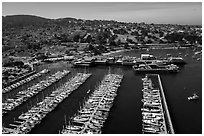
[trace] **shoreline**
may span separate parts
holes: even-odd
[[[106,56],[111,55],[116,53],[120,53],[126,51],[135,50],[133,49],[123,49],[125,50],[121,50],[111,51],[107,53],[102,53],[103,56]]]
[[[172,49],[178,50],[179,49],[186,49],[190,47],[178,47],[180,48],[176,47],[168,47],[160,48],[154,47],[152,48],[147,48],[133,49],[125,49],[121,50],[111,51],[107,53],[102,53],[103,56],[114,55],[112,54],[124,52],[126,51],[137,50],[148,50],[161,49],[161,50]]]

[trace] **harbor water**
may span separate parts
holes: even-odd
[[[142,95],[142,82],[141,78],[145,76],[140,74],[135,74],[131,67],[119,66],[99,66],[87,68],[71,68],[67,62],[57,62],[55,63],[47,63],[36,67],[37,72],[47,68],[51,72],[36,79],[22,86],[17,88],[10,92],[2,95],[3,96],[2,100],[15,97],[16,93],[33,85],[58,71],[63,69],[70,70],[70,73],[59,81],[44,90],[10,112],[2,117],[3,126],[7,127],[9,124],[14,122],[22,112],[25,112],[38,102],[43,100],[43,98],[59,87],[78,72],[89,72],[93,74],[87,81],[76,90],[71,93],[70,96],[63,101],[51,112],[43,119],[41,123],[36,126],[29,132],[33,134],[46,134],[59,133],[59,130],[62,130],[65,124],[65,115],[68,121],[69,117],[73,116],[82,105],[85,100],[88,96],[87,92],[90,88],[91,92],[99,85],[99,83],[108,72],[114,73],[121,72],[125,75],[122,82],[108,117],[102,129],[102,133],[107,134],[142,134],[142,117],[141,113],[142,101],[141,103]],[[157,57],[166,57],[167,54],[171,54],[174,56],[180,56],[188,63],[180,68],[180,72],[176,74],[161,74],[161,78],[166,100],[171,118],[175,133],[178,134],[202,134],[202,62],[192,58],[194,53],[192,49],[167,49],[163,50],[159,49],[149,50],[150,51],[142,50],[136,50],[121,52],[113,55],[135,56],[138,57],[143,53],[150,53]],[[196,101],[188,101],[187,97],[191,95],[195,92],[200,98]]]

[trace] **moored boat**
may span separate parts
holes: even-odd
[[[193,95],[188,97],[188,99],[189,101],[194,100],[198,100],[199,98],[199,96],[195,93],[193,93]]]
[[[168,65],[160,66],[156,64],[152,64],[154,63],[150,64],[145,64],[135,65],[133,66],[133,70],[137,73],[177,73],[179,72],[179,68],[175,65],[174,64]]]

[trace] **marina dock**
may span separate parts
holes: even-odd
[[[101,82],[99,86],[94,91],[88,99],[84,104],[83,106],[78,112],[75,116],[71,117],[71,120],[67,126],[65,123],[65,128],[59,133],[68,134],[98,134],[102,133],[101,129],[103,126],[103,124],[107,118],[111,107],[112,107],[114,100],[114,99],[117,95],[118,86],[119,87],[123,77],[123,75],[111,74],[107,74]]]
[[[142,100],[143,104],[143,108],[141,109],[143,117],[143,130],[142,130],[144,134],[150,134],[148,133],[159,134],[174,134],[174,131],[167,105],[163,89],[160,77],[158,74],[146,74],[145,78],[141,79],[143,80],[143,90],[142,88],[143,94],[143,98]]]
[[[25,90],[18,92],[15,98],[11,99],[8,99],[3,103],[2,104],[3,113],[7,113],[7,111],[11,111],[12,110],[23,103],[23,102],[27,101],[27,100],[40,92],[49,86],[58,81],[69,73],[71,71],[68,71],[64,70],[63,72],[59,71],[54,74],[53,75],[46,78],[45,80],[41,81],[38,83],[32,86]]]
[[[103,56],[91,57],[87,59],[80,58],[75,60],[73,64],[73,66],[78,67],[89,67],[105,65],[111,66],[115,65],[116,66],[126,66],[131,67],[135,65],[142,64],[148,64],[155,63],[165,65],[173,65],[171,64],[179,65],[183,65],[187,63],[182,59],[184,58],[179,57],[175,57],[161,58],[157,58],[152,55],[148,54],[141,54],[141,56],[140,58],[128,56],[122,56],[124,57],[118,56]]]
[[[12,134],[10,133],[15,134],[19,134],[20,133],[19,130],[8,128],[2,127],[2,134]]]
[[[27,78],[20,81],[18,81],[18,82],[11,85],[7,87],[3,88],[2,93],[6,93],[11,91],[16,88],[20,86],[33,80],[38,77],[42,76],[42,75],[47,73],[50,72],[46,69],[43,70],[38,73],[33,72],[28,74],[22,77],[26,77]],[[32,76],[27,77],[29,74],[30,75]]]
[[[16,84],[14,83],[18,82],[23,79],[32,75],[36,73],[35,69],[34,71],[32,71],[15,79],[2,87],[5,88],[12,85],[12,84]]]
[[[24,113],[23,113],[19,116],[17,121],[20,120],[22,120],[20,124],[16,125],[17,124],[9,124],[14,128],[4,128],[8,131],[5,131],[5,133],[13,133],[24,134],[30,132],[32,128],[34,128],[36,124],[39,124],[44,117],[50,112],[56,108],[59,103],[60,103],[71,94],[71,92],[75,90],[88,79],[91,75],[91,74],[78,73],[75,77],[72,78],[68,81],[61,87],[54,91],[42,101],[37,103],[37,105],[31,108],[28,112]]]

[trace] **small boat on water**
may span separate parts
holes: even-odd
[[[185,62],[184,59],[181,57],[169,57],[168,59],[171,64],[179,65],[186,64],[186,60]]]
[[[188,97],[189,102],[190,101],[193,100],[195,100],[199,99],[199,96],[195,93],[193,93],[193,95]]]
[[[186,56],[185,57],[189,55],[188,53],[184,55]]]
[[[90,92],[90,88],[87,92],[88,95]]]
[[[200,61],[201,59],[202,58],[197,58],[197,61]]]
[[[41,73],[46,73],[51,72],[47,69],[45,69],[40,72]]]

